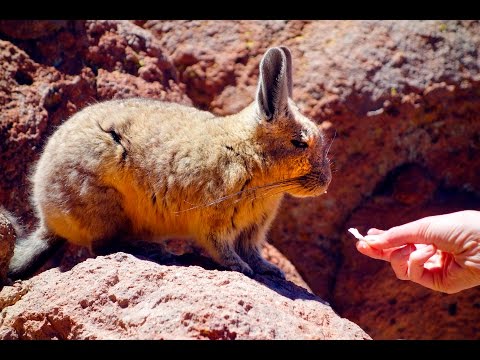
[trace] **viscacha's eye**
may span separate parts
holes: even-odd
[[[305,142],[304,142],[297,140],[293,139],[292,141],[291,139],[291,142],[295,147],[300,148],[307,148],[308,146],[309,145]]]

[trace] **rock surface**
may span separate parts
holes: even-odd
[[[363,287],[362,266],[372,266],[355,251],[353,241],[345,231],[358,212],[363,213],[356,224],[359,229],[399,224],[406,220],[420,217],[447,190],[461,194],[453,205],[443,203],[441,211],[457,208],[480,209],[480,76],[480,21],[146,21],[88,21],[46,22],[35,26],[28,35],[18,23],[0,22],[0,174],[0,204],[21,216],[27,225],[31,225],[27,175],[46,138],[66,117],[91,102],[114,97],[147,96],[183,102],[221,114],[231,114],[254,99],[260,58],[268,47],[281,44],[289,46],[294,56],[294,99],[302,111],[318,123],[333,141],[330,152],[333,163],[333,180],[327,195],[314,199],[286,198],[269,235],[270,241],[287,257],[316,294],[332,303],[341,313],[368,327],[374,338],[479,338],[478,325],[478,295],[443,297],[436,293],[429,298],[431,320],[437,315],[449,329],[444,331],[418,324],[418,313],[409,310],[426,295],[415,291],[416,287],[398,281],[382,282],[388,272],[370,273],[372,284],[378,284],[350,300],[353,290]],[[358,309],[362,301],[371,301],[366,292],[396,300],[398,285],[403,285],[404,302],[388,306],[396,312],[394,324],[382,308]],[[463,320],[452,321],[452,316],[436,309],[445,307],[444,299],[457,299],[455,307]],[[386,197],[402,206],[402,214],[387,207],[370,207]],[[388,222],[382,221],[385,212],[392,212]],[[374,325],[382,313],[386,321]],[[386,196],[382,189],[395,185]],[[399,327],[409,328],[400,333]]]
[[[167,265],[196,265],[211,270],[220,269],[220,266],[211,260],[203,249],[198,248],[192,243],[187,240],[176,241],[173,239],[166,242],[160,251],[154,244],[143,244],[141,248],[130,248],[129,252],[144,258]],[[63,244],[65,245],[47,261],[35,274],[41,273],[54,267],[59,267],[61,271],[67,271],[80,262],[90,258],[94,257],[86,248],[70,244]],[[276,265],[284,272],[286,279],[312,293],[313,293],[309,286],[303,279],[290,261],[272,245],[265,243],[262,248],[262,254],[264,258]],[[164,256],[166,249],[171,255]]]
[[[9,37],[16,39],[27,40],[37,39],[43,37],[55,32],[67,26],[68,21],[64,20],[45,21],[29,20],[0,20],[0,32],[1,32]]]
[[[0,289],[7,280],[7,275],[9,262],[13,255],[15,241],[16,239],[16,232],[14,227],[10,221],[4,213],[2,213],[2,209],[0,206]]]
[[[129,254],[117,253],[113,255],[88,260],[63,273],[56,269],[46,271],[31,280],[4,287],[0,294],[0,339],[369,339],[368,335],[356,325],[340,317],[319,298],[290,282],[274,280],[268,278],[250,279],[239,273],[230,271],[206,270],[197,266],[163,266],[152,262],[140,260]]]

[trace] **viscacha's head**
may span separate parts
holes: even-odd
[[[258,121],[257,134],[257,143],[261,145],[263,154],[267,163],[267,175],[269,182],[283,184],[282,188],[288,193],[298,197],[318,196],[326,192],[331,180],[331,173],[328,153],[330,142],[327,142],[323,133],[319,126],[302,114],[292,99],[292,55],[287,47],[275,47],[268,50],[261,61],[258,88],[256,98],[256,114]]]

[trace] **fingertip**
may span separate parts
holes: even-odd
[[[382,230],[375,228],[371,228],[367,231],[367,235],[378,235],[384,232],[384,230]]]
[[[398,279],[403,280],[409,280],[409,259],[410,255],[416,250],[415,246],[412,244],[406,244],[406,245],[392,252],[390,259],[391,261],[391,266],[394,272]]]
[[[422,256],[427,256],[427,255],[431,256],[436,253],[437,249],[435,245],[431,244],[430,244],[423,247],[417,247],[417,253],[422,254]]]
[[[376,253],[375,249],[374,249],[368,245],[368,243],[362,240],[358,241],[357,240],[356,246],[357,250],[364,255],[371,257],[376,257],[375,254]]]
[[[436,246],[432,244],[426,246],[422,247],[417,247],[416,251],[410,256],[410,262],[415,263],[413,264],[418,263],[422,264],[422,268],[425,264],[430,258],[436,254],[437,250]]]
[[[382,250],[376,249],[368,244],[366,241],[361,240],[356,243],[356,247],[358,251],[362,254],[371,258],[376,259],[387,261],[389,261],[389,253],[386,253]]]
[[[361,240],[356,242],[356,245],[357,251],[358,249],[361,253],[363,249],[364,251],[368,246],[366,242]]]

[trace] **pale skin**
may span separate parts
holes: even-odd
[[[396,275],[399,279],[412,281],[433,290],[451,294],[480,285],[480,211],[467,210],[448,214],[427,217],[402,225],[391,228],[385,231],[373,228],[368,231],[368,235],[355,244],[359,252],[372,258],[388,261]]]

